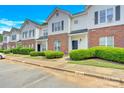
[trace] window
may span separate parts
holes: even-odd
[[[104,23],[106,20],[106,12],[107,11],[103,10],[101,11],[100,12],[100,23]]]
[[[112,22],[113,20],[113,8],[109,8],[111,9],[107,9],[107,20],[108,22]]]
[[[44,30],[43,32],[43,36],[48,36],[48,30]]]
[[[52,32],[57,31],[64,30],[64,21],[59,22],[53,23],[52,24]]]
[[[32,31],[30,29],[29,33],[29,37],[31,37],[31,35]]]
[[[61,42],[58,40],[57,39],[54,43],[54,50],[56,51],[60,51],[61,49]]]
[[[114,46],[114,37],[113,36],[110,36],[106,37],[101,37],[99,40],[99,45],[102,46]]]
[[[59,15],[59,13],[56,13],[56,17],[60,16]]]
[[[7,37],[4,37],[4,41],[7,41]]]
[[[35,35],[35,30],[33,28],[32,33],[32,37],[36,36]]]
[[[78,20],[74,20],[74,24],[78,24]]]
[[[16,35],[12,35],[12,40],[16,40]]]
[[[98,12],[97,10],[94,14],[95,20],[95,24],[98,24]]]

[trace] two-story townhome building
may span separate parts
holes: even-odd
[[[48,49],[51,50],[63,51],[64,53],[68,53],[70,50],[75,49],[80,49],[84,48],[84,49],[88,48],[88,37],[87,20],[87,13],[83,13],[83,12],[73,15],[70,12],[56,8],[48,18],[47,20],[48,24]]]
[[[8,49],[9,48],[8,44],[10,39],[10,33],[7,31],[3,31],[3,40],[2,45],[3,43],[2,47],[5,49]]]
[[[88,15],[87,19],[88,23],[87,21],[89,31],[88,34],[88,47],[101,46],[107,46],[120,47],[124,47],[124,11],[123,13],[124,9],[124,5],[102,5],[104,6],[100,5],[96,5],[92,6],[89,6],[88,10],[87,8]]]
[[[35,48],[34,49],[36,48],[36,39],[40,38],[39,37],[40,28],[41,28],[39,24],[31,20],[27,19],[26,19],[24,23],[22,25],[20,29],[21,40],[20,38],[21,42],[20,40],[22,46],[25,47]]]
[[[18,42],[20,39],[20,30],[16,28],[12,28],[10,32],[9,33],[9,40],[8,44],[9,48],[16,48],[18,44]]]
[[[107,46],[120,47],[124,47],[124,5],[88,5],[90,6],[86,6],[85,11],[74,14],[71,14],[70,12],[57,8],[49,15],[45,23],[41,25],[31,20],[27,19],[22,25],[18,32],[20,32],[19,39],[15,40],[12,40],[11,38],[15,39],[15,34],[17,31],[14,32],[12,28],[10,32],[3,31],[5,32],[3,32],[4,38],[3,36],[4,42],[3,40],[4,47],[8,48],[8,43],[13,41],[17,42],[17,41],[21,43],[23,47],[28,47],[35,48],[36,51],[42,51],[49,50],[62,51],[67,54],[70,50],[77,49],[85,49],[96,46]],[[13,44],[10,45],[13,46]]]
[[[36,41],[36,51],[44,51],[48,50],[48,24],[47,23],[43,23],[41,26],[41,30],[39,32],[39,37]]]

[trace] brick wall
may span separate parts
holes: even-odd
[[[36,40],[35,39],[31,39],[29,40],[22,40],[21,43],[22,46],[29,47],[30,46],[35,49]],[[33,46],[32,47],[32,45],[33,45]]]
[[[54,41],[57,40],[61,41],[61,51],[63,51],[65,53],[69,52],[68,51],[68,34],[66,33],[63,34],[51,35],[48,36],[48,49],[50,50],[54,50]]]
[[[89,30],[88,37],[88,46],[91,47],[98,46],[99,44],[99,38],[105,36],[114,36],[114,46],[117,47],[124,47],[124,25],[120,25],[118,26],[114,26],[101,28],[93,29]]]
[[[16,42],[9,42],[8,45],[9,48],[16,48]]]

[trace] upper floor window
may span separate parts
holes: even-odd
[[[59,21],[61,22],[52,23],[52,32],[63,30],[64,30],[64,21]]]
[[[7,37],[4,37],[4,41],[7,41]]]
[[[113,8],[109,8],[111,9],[107,9],[107,20],[108,22],[112,22],[113,20]]]
[[[78,20],[74,20],[74,24],[78,24]]]
[[[115,20],[118,21],[120,20],[120,14],[121,16],[120,10],[120,6],[119,5],[115,7]]]
[[[100,23],[104,23],[106,20],[106,12],[107,11],[103,10],[101,11],[100,12]]]
[[[60,16],[59,15],[59,13],[56,13],[56,17]]]
[[[12,40],[16,40],[16,35],[12,35]]]
[[[43,36],[48,36],[48,30],[44,30],[43,32]]]

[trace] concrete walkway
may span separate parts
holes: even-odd
[[[19,62],[23,62],[27,64],[30,64],[44,67],[58,70],[65,71],[78,74],[86,75],[96,77],[105,79],[110,80],[121,82],[123,82],[124,84],[124,70],[122,70],[110,68],[97,67],[93,66],[82,65],[74,64],[69,64],[65,61],[63,60],[65,59],[59,59],[55,60],[53,59],[49,60],[45,60],[37,59],[26,58],[22,56],[17,57],[13,56],[7,56],[7,59]]]

